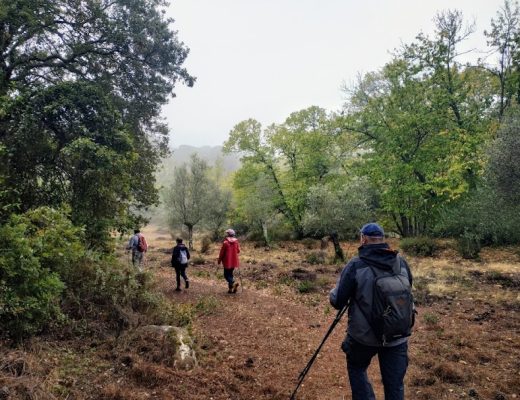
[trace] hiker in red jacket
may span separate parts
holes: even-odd
[[[228,293],[236,293],[239,283],[234,281],[234,277],[233,275],[234,269],[239,267],[239,259],[238,255],[240,252],[239,240],[235,236],[235,232],[232,228],[225,231],[226,237],[223,242],[220,252],[218,260],[218,264],[222,263],[224,268],[224,276],[228,284]]]

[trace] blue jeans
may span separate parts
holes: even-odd
[[[366,346],[357,342],[348,335],[342,345],[342,349],[346,353],[347,363],[347,368],[352,394],[352,400],[375,400],[375,397],[372,386],[368,378],[367,369],[374,355],[378,355],[380,369],[385,395],[384,400],[404,400],[404,386],[403,382],[408,364],[408,356],[407,354],[408,346],[407,342],[391,347],[380,347]]]
[[[231,288],[232,288],[234,281],[234,277],[233,275],[234,269],[228,269],[224,268],[224,277],[228,283],[228,287]]]

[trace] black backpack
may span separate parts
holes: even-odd
[[[401,268],[400,257],[397,255],[392,271],[385,271],[367,264],[374,274],[372,314],[371,318],[367,318],[373,331],[378,339],[385,345],[389,342],[402,338],[410,336],[415,320],[415,308],[409,278],[401,273]]]

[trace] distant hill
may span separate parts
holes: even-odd
[[[174,168],[182,165],[185,163],[189,163],[191,155],[195,153],[203,160],[207,162],[210,167],[213,167],[219,160],[226,174],[230,174],[240,168],[240,157],[238,154],[224,155],[222,152],[222,146],[206,146],[198,147],[186,145],[182,145],[174,149],[171,156],[163,161],[163,164],[157,175],[159,184],[164,184],[163,180],[166,176],[170,176]]]
[[[180,165],[184,163],[188,163],[192,154],[195,153],[202,159],[207,162],[210,166],[214,166],[217,160],[221,160],[225,171],[228,172],[232,172],[236,170],[240,167],[240,158],[237,154],[225,155],[222,152],[222,146],[207,146],[197,147],[186,145],[182,145],[174,149],[172,157],[175,166]]]

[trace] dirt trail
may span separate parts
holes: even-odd
[[[200,366],[190,373],[184,373],[175,399],[288,399],[294,388],[299,374],[321,341],[335,316],[335,310],[330,310],[327,316],[323,306],[313,307],[278,297],[252,287],[250,282],[244,281],[237,294],[228,294],[226,282],[212,277],[217,269],[215,264],[210,263],[203,266],[189,266],[188,271],[191,284],[189,290],[174,292],[174,271],[166,266],[170,256],[162,251],[156,262],[163,266],[155,270],[161,281],[164,292],[175,302],[207,304],[209,300],[215,307],[194,321],[194,331],[202,350]],[[347,383],[344,354],[339,350],[344,334],[346,320],[343,320],[329,338],[306,378],[298,393],[298,399],[350,399]],[[206,271],[206,277],[196,276],[201,271]],[[376,392],[381,390],[376,381]]]

